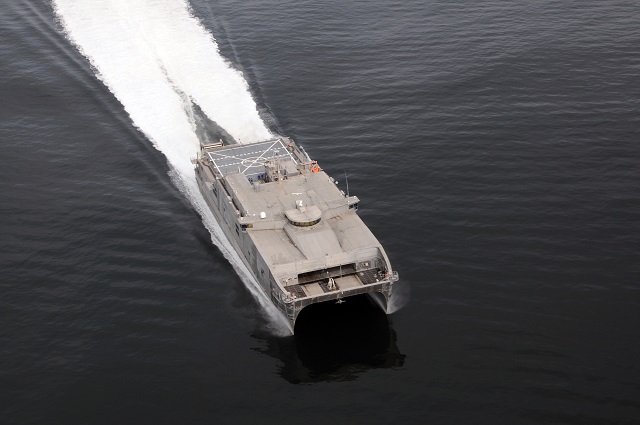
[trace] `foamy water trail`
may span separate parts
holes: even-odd
[[[291,332],[287,322],[264,295],[225,237],[198,190],[190,159],[196,156],[199,146],[195,123],[190,113],[191,101],[197,104],[206,115],[239,142],[250,142],[269,138],[271,134],[259,116],[256,105],[242,76],[223,59],[212,36],[191,13],[188,3],[182,0],[53,0],[54,10],[68,38],[91,63],[98,77],[122,104],[134,123],[166,157],[172,169],[171,175],[174,182],[200,212],[214,242],[222,251],[267,313],[277,333]]]
[[[403,308],[410,300],[411,296],[411,292],[409,283],[405,281],[400,281],[393,286],[392,294],[390,298],[389,303],[387,310],[387,313],[390,314],[394,313]]]

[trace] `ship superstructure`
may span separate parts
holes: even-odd
[[[285,315],[293,330],[299,313],[307,305],[368,293],[387,311],[393,283],[398,279],[397,273],[392,270],[386,254],[379,242],[357,214],[359,199],[339,189],[335,180],[329,176],[290,138],[278,137],[273,139],[249,144],[225,145],[221,143],[202,146],[201,152],[196,161],[196,178],[203,196],[230,241],[263,290],[279,310]]]

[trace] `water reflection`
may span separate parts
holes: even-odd
[[[315,304],[305,308],[298,317],[295,336],[284,338],[275,337],[265,332],[257,331],[253,336],[264,343],[263,347],[255,349],[282,361],[279,372],[283,379],[293,383],[303,383],[355,379],[361,374],[371,369],[399,367],[403,365],[405,356],[399,352],[396,342],[396,335],[386,316],[367,295],[348,298],[344,304],[328,303]]]

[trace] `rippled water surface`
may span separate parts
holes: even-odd
[[[0,263],[0,424],[408,423],[433,424],[605,424],[640,423],[640,262],[640,5],[635,1],[402,1],[74,0],[9,0],[0,5]],[[299,333],[290,337],[264,304],[193,190],[189,159],[200,140],[223,135],[246,141],[272,132],[293,136],[343,187],[346,170],[350,192],[361,198],[360,214],[385,247],[402,280],[397,289],[409,304],[387,317],[364,297],[340,305],[315,306],[302,313]]]

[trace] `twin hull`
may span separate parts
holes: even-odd
[[[248,155],[238,151],[253,145],[203,147],[200,157],[196,160],[196,178],[200,191],[227,238],[262,290],[284,316],[293,331],[299,312],[310,304],[336,300],[365,293],[370,295],[386,313],[393,283],[398,279],[397,273],[392,271],[387,257],[382,247],[356,213],[358,199],[347,195],[335,187],[335,181],[328,176],[289,138],[275,139],[289,151],[287,157],[269,151],[273,157],[269,162],[265,159],[264,142],[256,143],[258,149]],[[247,208],[259,205],[260,198],[280,200],[266,205],[269,216],[263,211],[250,212]],[[228,158],[237,158],[243,165],[252,164],[243,171],[240,166],[232,171],[223,167]],[[277,161],[277,170],[268,163]],[[289,196],[292,186],[298,191]],[[322,249],[328,251],[324,257]],[[331,182],[330,187],[324,180]]]

